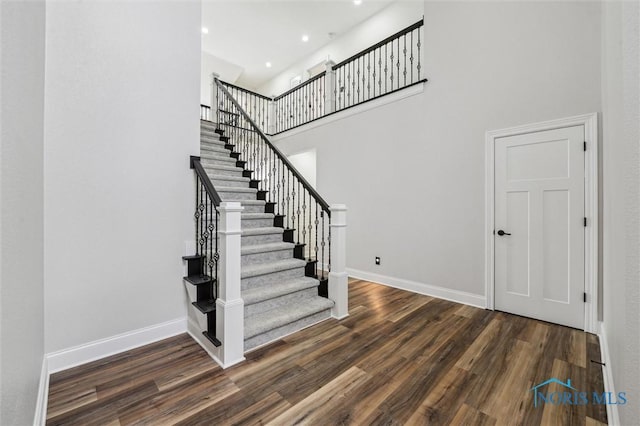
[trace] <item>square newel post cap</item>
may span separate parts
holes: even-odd
[[[336,64],[333,60],[330,59],[326,61],[325,66],[326,64],[326,69],[327,71],[331,71],[333,66],[337,65]]]
[[[348,210],[346,205],[342,204],[333,204],[329,207],[332,212],[337,211],[346,211]]]
[[[245,209],[243,208],[240,202],[221,202],[220,205],[219,209],[222,211],[229,212],[241,212]]]

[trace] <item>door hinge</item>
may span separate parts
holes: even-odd
[[[583,148],[584,151],[587,151],[587,143],[588,142],[584,141]]]
[[[587,301],[587,294],[585,291],[583,294],[583,302],[586,303]]]
[[[584,227],[587,227],[587,219],[585,216],[583,221]]]

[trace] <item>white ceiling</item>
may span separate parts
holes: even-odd
[[[202,50],[241,67],[244,71],[236,83],[249,88],[256,88],[275,76],[297,61],[320,48],[330,41],[330,32],[339,35],[375,14],[395,0],[362,0],[362,4],[356,6],[352,0],[204,0],[202,11],[202,26],[208,28],[208,34],[202,36]],[[303,34],[309,35],[309,41],[305,43],[301,39]],[[271,69],[264,66],[267,61],[272,63]]]

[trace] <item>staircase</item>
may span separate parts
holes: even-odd
[[[252,171],[246,170],[246,163],[239,152],[235,152],[233,136],[227,136],[210,121],[201,121],[201,149],[200,162],[222,201],[240,202],[244,209],[242,213],[241,260],[241,293],[244,304],[244,350],[248,351],[330,317],[334,302],[324,297],[319,296],[319,292],[326,296],[326,288],[320,288],[320,281],[315,278],[316,262],[305,261],[304,244],[294,244],[294,229],[285,229],[286,216],[274,214],[274,203],[267,202],[265,192],[258,189],[259,180],[252,180]],[[211,316],[215,314],[212,300],[209,308],[197,306],[202,312]],[[204,334],[216,343],[210,334]]]

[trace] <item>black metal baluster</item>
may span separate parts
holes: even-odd
[[[406,67],[407,63],[407,59],[406,52],[407,54],[406,41],[406,34],[404,34],[403,37],[404,47],[403,51],[404,63],[404,68],[403,72],[404,78],[404,83],[405,87],[407,83],[406,79],[407,75],[407,69]]]
[[[307,234],[306,227],[306,204],[307,192],[306,188],[303,192],[303,196],[302,215],[302,243],[305,244],[305,251],[307,247],[306,245],[307,243],[306,234]]]
[[[214,255],[215,265],[215,298],[217,299],[219,296],[219,286],[218,273],[219,253],[217,233],[219,224],[219,212],[216,208],[215,215],[215,228],[216,232],[215,245],[215,251]]]
[[[298,194],[298,202],[296,214],[297,232],[297,244],[300,244],[300,212],[301,214],[300,207],[300,197],[301,199],[300,192],[300,181],[298,180],[297,190]]]
[[[315,206],[315,235],[314,248],[315,254],[314,252],[315,258],[315,276],[317,279],[318,275],[318,230],[319,226],[318,211],[318,204],[316,201]]]
[[[328,231],[328,261],[327,272],[330,273],[331,271],[331,229],[332,231],[331,222],[331,216],[329,216],[328,223],[329,226]]]
[[[387,91],[388,72],[387,57],[388,59],[387,44],[385,44],[385,66],[384,70],[385,80],[385,88],[384,93],[388,92]]]
[[[291,223],[292,216],[290,208],[291,194],[290,182],[291,172],[289,168],[287,168],[287,196],[286,200],[287,204],[287,227],[288,229],[292,228]]]
[[[394,89],[393,85],[394,75],[394,70],[393,72],[394,66],[394,58],[393,43],[393,39],[390,43],[391,49],[390,60],[391,70],[390,77],[390,81],[391,91],[395,90]]]
[[[371,73],[371,53],[370,51],[367,55],[367,98],[370,99],[371,97],[370,89]]]
[[[420,28],[418,28],[417,37],[418,35],[417,46],[417,53],[418,57],[417,66],[417,76],[418,80],[420,80],[421,62],[421,53]]]
[[[198,243],[199,237],[198,239],[199,211],[199,196],[201,183],[198,175],[196,175],[196,206],[194,216],[196,226],[195,227],[195,245],[196,255],[200,254],[198,247]]]
[[[398,89],[400,86],[400,70],[399,72],[400,64],[400,40],[398,37],[397,42],[397,64],[396,69],[397,83]]]
[[[325,214],[324,209],[321,213],[322,219],[322,230],[321,251],[321,264],[322,278],[324,281],[325,277],[325,262],[324,264],[325,258]]]

